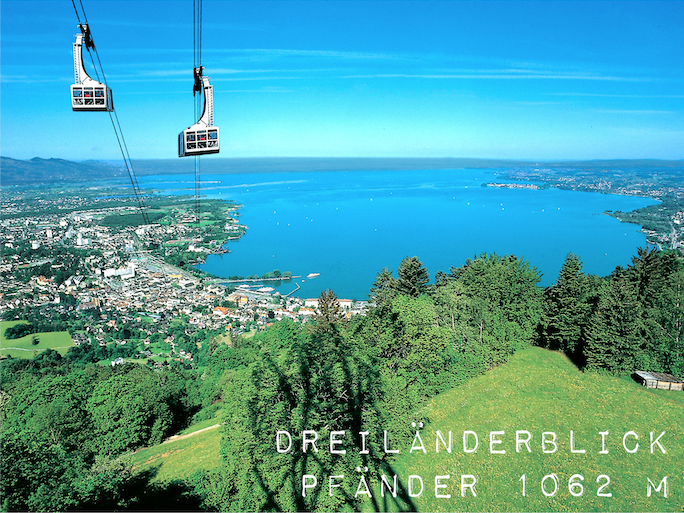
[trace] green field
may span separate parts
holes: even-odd
[[[581,372],[563,355],[535,347],[519,352],[506,364],[432,399],[414,420],[426,424],[420,432],[426,453],[405,446],[390,464],[405,488],[411,475],[421,476],[424,484],[423,493],[411,499],[415,509],[421,511],[684,511],[684,476],[681,471],[684,454],[684,392],[649,390],[628,379]],[[211,469],[219,464],[221,428],[214,428],[188,437],[141,450],[132,455],[135,471],[157,469],[156,481],[188,478],[196,469]],[[474,431],[479,439],[476,452],[465,453],[463,447],[463,431]],[[542,452],[542,432],[556,433],[557,450],[553,453]],[[451,430],[453,438],[451,454],[441,444],[439,453],[435,452],[436,430],[440,430],[446,442]],[[516,452],[516,431],[527,431],[531,434],[530,453],[522,443]],[[469,489],[464,489],[465,497],[461,497],[461,475],[475,477],[474,497]],[[369,483],[381,508],[393,505],[381,499],[377,480],[371,477]],[[214,425],[218,420],[210,419],[189,427],[181,435]],[[446,487],[437,490],[437,494],[450,494],[451,498],[436,498],[435,479],[438,474]],[[668,496],[655,490],[666,475]],[[659,441],[666,454],[654,442],[651,454],[650,432],[656,440],[664,432]],[[639,443],[636,453],[626,452],[622,438],[629,432],[624,443],[630,451]],[[648,498],[648,478],[655,486]],[[469,435],[469,450],[474,444],[474,435]],[[601,432],[607,432],[604,449]],[[490,450],[506,450],[505,454],[494,453]],[[525,475],[525,497],[521,494]],[[502,441],[490,446],[492,438]],[[570,446],[570,430],[575,444]],[[497,430],[505,433],[492,436]]]
[[[222,334],[215,337],[215,340],[217,344],[225,344],[231,346],[232,344],[232,339],[230,335],[228,334]]]
[[[73,340],[67,331],[38,333],[11,340],[5,339],[4,334],[6,329],[17,324],[23,323],[26,321],[4,321],[0,323],[0,354],[17,358],[30,359],[39,354],[47,349],[57,350],[63,357],[70,348],[74,346]],[[34,345],[32,341],[34,337],[38,340],[38,344]]]
[[[139,472],[153,469],[157,471],[154,481],[164,481],[176,479],[187,479],[198,469],[210,469],[216,467],[220,462],[220,447],[221,429],[217,427],[192,435],[187,438],[171,441],[137,451],[132,456],[132,462],[135,472]],[[181,435],[193,433],[195,429],[207,428],[219,422],[215,419],[201,423],[201,428],[196,425],[184,431]]]
[[[414,421],[426,421],[421,437],[427,453],[404,447],[392,467],[406,487],[409,475],[419,475],[424,483],[424,492],[411,500],[419,511],[684,511],[684,392],[647,390],[629,379],[580,372],[564,355],[532,347],[518,353],[506,364],[434,398]],[[463,431],[475,431],[480,443],[475,453],[464,453]],[[554,432],[557,437],[557,452],[542,453],[542,432]],[[447,442],[449,430],[453,435],[452,453],[448,453],[441,444],[439,454],[435,450],[437,429]],[[461,475],[475,476],[475,497],[464,487],[465,497],[461,496]],[[516,431],[529,431],[531,454],[523,444],[516,453]],[[654,490],[648,498],[648,478],[657,487],[667,475],[668,497]],[[638,440],[627,434],[626,447],[631,450],[639,443],[638,452],[628,453],[623,446],[623,436],[631,431],[637,434]],[[656,440],[664,430],[660,443],[668,453],[663,454],[656,443],[651,450],[650,432]],[[436,498],[435,479],[436,475],[445,476],[437,493],[451,498]],[[570,431],[574,433],[574,448],[586,453],[571,453]],[[606,454],[602,454],[602,436],[598,433],[606,431]],[[542,491],[542,481],[549,496],[554,491],[555,479],[558,484],[556,493],[547,498]],[[572,486],[573,497],[569,488],[570,478],[577,473],[573,481],[581,484]],[[474,444],[474,435],[469,435],[469,450]],[[523,474],[526,491],[522,496]],[[490,445],[492,438],[502,443]],[[505,454],[492,453],[496,451],[506,450]],[[613,494],[607,498],[596,494]],[[505,433],[492,436],[497,430]]]

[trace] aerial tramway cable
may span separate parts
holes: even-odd
[[[199,69],[200,76],[202,71],[201,52],[202,9],[202,0],[193,0],[193,70],[196,77],[196,70]],[[201,192],[201,155],[195,155],[195,208],[198,231],[201,231],[201,202],[200,198]],[[201,92],[196,80],[193,90],[194,102],[194,119],[197,118],[200,105],[201,96],[197,93]],[[195,11],[198,13],[195,17]]]
[[[193,0],[193,73],[194,117],[200,116],[197,122],[184,130],[179,135],[179,157],[190,156],[195,156],[195,207],[197,224],[199,230],[201,219],[201,155],[219,153],[219,127],[214,125],[213,106],[213,87],[209,82],[209,77],[203,76],[204,67],[202,65],[202,25],[203,11],[202,0]]]
[[[72,107],[74,111],[106,110],[109,114],[115,134],[142,218],[144,225],[150,224],[143,198],[137,180],[120,123],[114,107],[111,91],[108,86],[100,58],[92,38],[92,34],[89,27],[86,13],[81,0],[79,2],[85,23],[82,23],[76,3],[72,0],[72,4],[75,10],[81,33],[74,44],[74,59],[76,79],[76,84],[71,86],[72,94]],[[82,55],[82,44],[84,44],[90,56],[97,78],[97,83],[89,77],[83,68]],[[91,47],[97,58],[98,65],[96,65],[92,54]],[[104,85],[100,84],[100,71]]]

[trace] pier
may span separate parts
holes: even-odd
[[[282,297],[288,297],[295,293],[296,292],[301,288],[299,284],[300,283],[296,283],[296,288],[292,291],[287,294],[286,294]]]

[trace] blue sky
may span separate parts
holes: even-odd
[[[215,121],[221,130],[221,157],[280,156],[449,157],[505,158],[538,160],[634,158],[684,159],[684,1],[590,2],[445,1],[441,2],[350,1],[282,2],[204,0],[203,61],[215,90]],[[72,46],[78,25],[71,1],[1,1],[1,154],[13,158],[115,159],[121,155],[107,113],[74,113],[70,109],[69,86],[73,81]],[[177,133],[194,122],[192,87],[193,46],[192,1],[134,1],[82,0],[132,158],[176,158]]]

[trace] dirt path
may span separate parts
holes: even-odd
[[[185,435],[175,435],[170,437],[161,443],[163,444],[180,440],[190,437],[209,430],[214,429],[220,426],[222,424],[216,424],[196,431]]]

